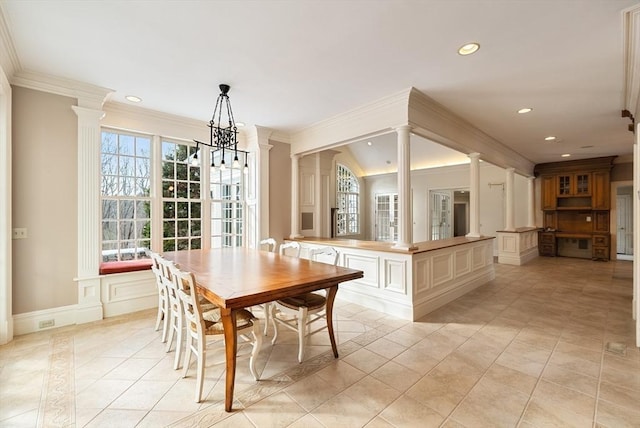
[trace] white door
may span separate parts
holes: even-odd
[[[380,194],[375,196],[375,203],[376,207],[375,216],[375,241],[388,241],[393,242],[397,241],[397,234],[398,230],[397,226],[398,204],[398,194]]]
[[[444,239],[452,237],[452,228],[451,226],[453,222],[452,203],[452,198],[451,191],[439,191],[433,190],[430,191],[431,213],[430,219],[431,225],[431,240],[435,240]]]
[[[633,211],[631,195],[627,194],[617,195],[616,205],[617,211],[617,228],[616,232],[617,244],[617,253],[624,255],[633,255],[633,220],[632,209]]]

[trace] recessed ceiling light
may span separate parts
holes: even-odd
[[[370,141],[368,141],[367,144],[368,146],[372,146],[372,142]]]
[[[556,137],[554,136],[547,136],[549,137],[545,137],[545,141],[552,141],[556,140]]]
[[[569,157],[572,155],[567,153],[566,154],[562,154],[561,157]]]
[[[129,101],[134,103],[138,103],[142,101],[143,100],[139,97],[134,95],[129,95],[125,96],[125,99]]]
[[[480,46],[478,43],[473,42],[464,45],[458,49],[458,54],[465,56],[468,55],[472,54],[479,50]]]
[[[531,112],[534,109],[530,108],[522,108],[517,111],[519,114],[523,114]]]

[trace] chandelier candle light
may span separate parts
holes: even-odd
[[[236,124],[234,120],[228,94],[230,86],[226,84],[220,84],[219,87],[221,92],[217,99],[212,117],[208,125],[210,129],[210,141],[209,143],[196,140],[196,152],[193,156],[192,163],[196,165],[199,164],[198,154],[199,146],[204,145],[212,148],[211,155],[211,167],[215,168],[214,158],[213,154],[218,151],[222,151],[220,170],[225,170],[225,150],[234,152],[233,168],[239,168],[238,152],[243,153],[245,162],[243,172],[248,174],[247,156],[248,152],[243,150],[239,150],[237,136],[238,133]],[[222,122],[223,109],[226,111],[226,123]]]

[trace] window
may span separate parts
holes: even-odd
[[[337,164],[336,171],[336,203],[337,207],[336,218],[336,232],[337,236],[359,234],[359,184],[357,178],[345,165]]]
[[[189,145],[168,141],[162,141],[162,158],[161,162],[162,174],[162,185],[163,251],[170,251],[202,248],[202,239],[201,226],[202,222],[201,201],[201,170],[200,165],[192,165],[191,160],[197,149]]]
[[[165,251],[242,246],[245,239],[246,201],[244,165],[233,166],[233,152],[225,151],[226,169],[203,167],[211,163],[211,155],[215,164],[220,165],[222,158],[222,151],[212,153],[201,149],[197,156],[202,163],[194,165],[192,161],[197,148],[190,143],[105,128],[102,132],[101,152],[102,262],[133,260],[146,257],[146,251],[156,245],[155,251]]]
[[[233,152],[224,152],[225,169],[219,168],[212,169],[210,177],[211,217],[211,247],[215,248],[222,247],[232,247],[243,246],[243,220],[245,209],[245,200],[243,167],[239,165],[233,166]],[[214,165],[220,165],[223,158],[223,151],[217,151],[212,154]]]
[[[151,204],[150,191],[151,169],[151,139],[145,136],[104,131],[102,135],[101,148],[102,246],[102,261],[130,260],[145,257],[145,250],[150,248],[151,230]]]

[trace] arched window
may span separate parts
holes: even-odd
[[[359,234],[359,183],[357,178],[345,165],[337,164],[336,169],[336,204],[337,208],[336,219],[336,236],[347,235]]]

